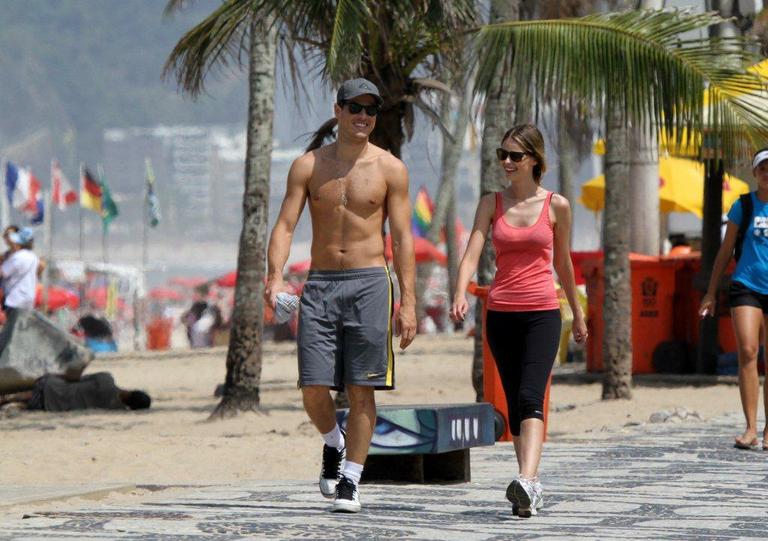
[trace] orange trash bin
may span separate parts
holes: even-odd
[[[170,344],[172,325],[172,320],[169,318],[158,318],[153,320],[146,326],[147,340],[147,350],[166,350],[170,348]]]
[[[497,441],[512,441],[513,437],[510,431],[509,425],[507,401],[495,361],[486,338],[486,317],[487,313],[486,302],[489,286],[478,286],[475,282],[471,282],[467,292],[477,297],[479,302],[483,304],[482,317],[483,334],[482,338],[483,346],[483,392],[484,400],[492,405],[497,415],[504,420],[504,429]],[[544,441],[546,441],[551,379],[551,373],[545,390],[544,405]]]
[[[632,303],[631,314],[633,357],[633,374],[654,373],[654,369],[652,360],[654,350],[660,343],[674,339],[674,311],[675,275],[676,263],[672,260],[632,253],[630,258]],[[603,371],[603,338],[605,326],[602,310],[604,297],[604,279],[603,256],[585,260],[582,264],[582,271],[586,279],[588,303],[588,330],[591,338],[587,343],[587,369],[591,372]]]

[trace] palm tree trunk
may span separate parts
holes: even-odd
[[[718,143],[707,136],[705,140],[710,155],[705,163],[704,203],[703,208],[701,273],[697,281],[698,288],[702,293],[706,290],[717,253],[721,244],[723,163],[717,156]],[[703,318],[700,323],[696,373],[716,373],[719,338],[719,311],[714,317]],[[711,38],[724,38],[737,36],[740,30],[729,20],[710,29]],[[737,15],[734,2],[730,0],[711,0],[709,9],[718,11],[720,15],[727,18]]]
[[[659,181],[657,139],[655,135],[656,127],[635,126],[630,132],[630,192],[631,232],[630,251],[656,257],[660,252]],[[663,9],[664,0],[638,0],[637,9]]]
[[[561,105],[558,126],[558,132],[557,136],[559,165],[558,170],[558,190],[561,195],[571,202],[575,201],[573,189],[573,181],[574,171],[578,171],[579,166],[577,153],[570,128],[572,123],[576,121],[575,115]],[[571,233],[570,240],[572,246],[574,235]],[[573,233],[573,222],[570,229]]]
[[[630,131],[630,166],[629,171],[630,185],[628,195],[630,202],[631,230],[630,251],[638,253],[655,256],[660,254],[659,172],[657,144],[657,139],[654,133],[644,127],[633,127]]]
[[[621,105],[608,103],[606,116],[605,199],[603,235],[604,257],[604,294],[603,319],[611,324],[605,326],[603,341],[603,356],[605,368],[602,395],[603,399],[631,398],[632,345],[631,340],[631,301],[629,249],[630,228],[629,215],[629,177],[627,128],[621,113]]]
[[[722,202],[722,185],[724,172],[722,160],[710,158],[705,161],[704,199],[702,233],[702,248],[701,271],[696,283],[702,294],[706,290],[714,263],[721,244]],[[696,373],[712,374],[716,373],[719,338],[719,309],[713,317],[702,318],[699,328],[699,342]]]
[[[490,89],[486,101],[481,149],[480,196],[501,190],[504,179],[495,152],[506,130],[512,126],[515,103],[514,89],[509,83],[502,84],[510,80],[508,73],[509,66],[499,65],[494,86]],[[476,306],[475,319],[474,355],[472,369],[472,380],[478,402],[483,400],[483,348],[482,305],[479,301]],[[520,0],[492,0],[490,10],[490,22],[519,20]],[[492,282],[495,271],[495,256],[493,247],[489,236],[480,258],[477,273],[477,284],[488,285]]]
[[[458,240],[456,234],[456,222],[455,191],[449,203],[446,215],[446,223],[453,225],[446,228],[446,243],[447,263],[448,285],[448,293],[447,308],[449,307],[455,294],[458,275],[459,253]],[[453,323],[455,332],[463,329],[463,322]]]
[[[458,268],[455,232],[455,179],[462,152],[465,135],[468,126],[472,93],[472,77],[467,77],[464,86],[461,90],[458,108],[455,116],[451,104],[451,96],[447,94],[442,95],[441,108],[441,121],[453,138],[443,136],[441,167],[441,179],[435,199],[435,206],[429,230],[427,234],[428,240],[434,244],[439,243],[442,230],[446,230],[446,243],[449,261],[448,268],[448,276],[449,290],[452,289],[456,274],[451,276],[451,265],[450,258],[453,257],[453,266],[454,270]],[[419,270],[426,269],[425,276],[430,276],[433,265],[421,265]],[[453,297],[451,293],[448,298],[447,309]],[[427,282],[423,282],[420,291],[424,291]]]
[[[276,35],[269,22],[253,20],[250,30],[249,83],[249,99],[243,206],[243,225],[239,243],[237,281],[231,334],[226,363],[227,370],[222,400],[211,415],[212,419],[232,416],[241,411],[257,410],[260,402],[259,392],[262,364],[263,299],[267,235],[274,98]]]

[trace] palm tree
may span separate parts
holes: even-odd
[[[508,65],[513,67],[504,82],[530,94],[541,105],[574,97],[587,101],[599,112],[606,111],[606,129],[609,138],[606,159],[606,216],[626,213],[626,192],[622,187],[626,148],[624,130],[631,122],[641,126],[645,121],[657,124],[670,138],[679,140],[685,126],[692,133],[701,133],[705,126],[718,139],[717,156],[730,160],[748,157],[752,146],[768,139],[768,108],[740,98],[736,91],[760,91],[761,83],[757,77],[745,73],[745,67],[754,60],[743,39],[682,38],[686,32],[695,32],[719,23],[722,19],[710,13],[693,15],[679,12],[636,11],[594,15],[572,20],[510,22],[485,26],[478,35],[478,88],[486,92],[498,85],[497,66]],[[603,317],[611,323],[604,338],[604,354],[607,370],[603,391],[604,398],[631,397],[631,352],[630,327],[622,315],[632,305],[626,254],[629,231],[625,221],[619,220],[615,233],[606,234],[605,259],[606,291]],[[704,94],[708,87],[710,98],[705,104]]]
[[[450,88],[431,77],[444,72],[442,59],[463,54],[463,40],[454,39],[476,24],[477,17],[474,0],[318,0],[314,2],[299,0],[245,0],[259,13],[273,16],[281,33],[327,82],[336,83],[352,77],[365,77],[377,85],[384,100],[371,141],[399,157],[405,140],[413,135],[415,110],[420,110],[440,127],[439,114],[424,96],[425,92],[436,90],[448,92]],[[332,135],[335,122],[332,118],[319,129],[309,148],[315,148]],[[286,56],[298,77],[296,54],[289,52]]]
[[[240,411],[257,410],[260,402],[259,392],[262,362],[263,299],[272,141],[272,122],[274,106],[274,86],[276,34],[269,20],[259,17],[244,3],[226,2],[180,40],[167,61],[164,74],[175,73],[179,86],[194,96],[202,92],[205,77],[212,67],[230,63],[246,48],[248,56],[249,95],[243,207],[243,222],[238,251],[237,280],[231,333],[226,363],[227,370],[222,399],[210,418],[229,417]],[[166,11],[173,11],[181,6],[183,0],[171,0]]]

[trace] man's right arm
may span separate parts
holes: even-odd
[[[283,269],[288,258],[294,230],[306,203],[308,182],[311,176],[314,164],[314,153],[307,153],[294,161],[289,172],[286,191],[277,220],[274,226],[270,237],[267,254],[268,262],[267,284],[265,290],[265,301],[274,308],[277,294],[283,290]]]

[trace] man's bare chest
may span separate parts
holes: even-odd
[[[377,209],[383,206],[387,190],[385,181],[381,176],[369,171],[351,171],[345,174],[328,173],[314,176],[308,185],[310,205],[314,208],[320,210],[324,209],[345,208],[356,211]]]

